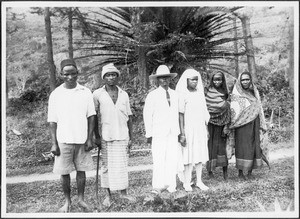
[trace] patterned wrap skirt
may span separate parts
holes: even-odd
[[[108,188],[112,191],[119,190],[123,190],[128,188],[128,156],[127,152],[128,140],[112,141],[106,141],[102,140],[102,147],[101,151],[102,155],[101,164],[101,172],[100,170],[101,178],[101,187]]]

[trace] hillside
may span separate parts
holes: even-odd
[[[6,150],[7,156],[6,161],[8,174],[16,174],[24,168],[39,168],[44,165],[42,153],[50,150],[50,136],[48,131],[47,114],[47,103],[49,94],[48,71],[46,63],[46,49],[43,16],[28,13],[29,8],[22,8],[22,10],[12,9],[12,11],[21,12],[26,15],[25,20],[20,20],[13,24],[20,26],[19,31],[13,34],[7,34],[7,66],[6,77],[9,91],[6,115]],[[289,86],[286,73],[288,53],[288,44],[290,40],[288,36],[288,30],[291,24],[290,8],[255,8],[251,22],[251,29],[255,51],[256,62],[261,84],[259,88],[263,98],[263,106],[268,120],[273,110],[275,128],[270,131],[270,140],[274,143],[293,140],[294,130],[294,102],[293,95],[289,91]],[[138,148],[145,148],[144,128],[141,114],[143,106],[143,97],[139,92],[139,88],[135,88],[129,91],[131,106],[134,113],[134,145]],[[54,60],[57,68],[62,58],[67,57],[67,46],[66,21],[59,18],[53,18],[52,23]],[[85,76],[85,69],[94,64],[95,60],[78,60],[82,75],[79,79],[80,84],[84,84],[92,90],[94,86],[94,76]],[[240,71],[246,69],[246,57],[240,57]],[[217,60],[226,64],[228,69],[233,69],[233,63],[225,60]],[[81,32],[77,30],[74,34],[74,38],[81,38]],[[121,86],[126,86],[126,83],[121,83]],[[20,132],[21,134],[14,134]]]

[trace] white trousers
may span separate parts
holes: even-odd
[[[153,170],[152,185],[153,189],[162,189],[166,187],[170,190],[175,190],[176,188],[177,161],[178,149],[178,139],[177,135],[169,135],[166,137],[152,137],[152,148],[153,166]]]

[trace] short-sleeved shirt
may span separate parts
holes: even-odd
[[[102,138],[106,141],[125,140],[129,138],[129,132],[127,123],[129,119],[129,117],[132,113],[130,106],[129,97],[127,93],[118,86],[118,98],[115,104],[106,90],[104,86],[93,92],[93,96],[96,112],[100,113],[101,121],[101,132]]]
[[[48,106],[48,122],[53,122],[57,123],[57,140],[59,143],[76,144],[83,144],[86,142],[88,134],[88,117],[96,114],[91,91],[87,88],[77,83],[76,87],[72,89],[65,88],[63,84],[58,87],[50,94]]]

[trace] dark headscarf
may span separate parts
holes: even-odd
[[[212,74],[209,85],[206,92],[206,100],[207,108],[210,114],[210,123],[221,126],[224,125],[228,124],[230,121],[230,105],[227,99],[228,99],[228,90],[226,84],[226,80],[224,74],[220,71],[219,71]],[[217,88],[214,86],[213,81],[213,76],[217,74],[221,74],[222,76],[222,83],[221,87]]]
[[[210,81],[209,88],[211,87],[215,87],[218,91],[226,95],[226,100],[228,97],[228,92],[225,76],[223,72],[219,71],[215,72],[211,75]],[[215,86],[213,82],[213,79],[215,75],[218,75],[216,74],[220,74],[222,78],[222,83],[221,87],[217,88]]]

